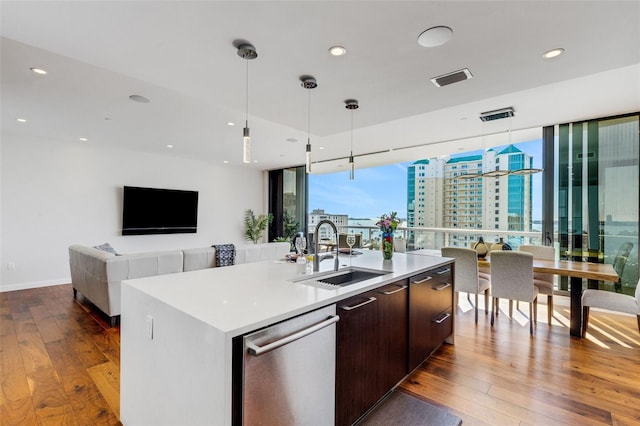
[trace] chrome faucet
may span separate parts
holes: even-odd
[[[338,239],[339,239],[337,227],[332,221],[327,219],[322,219],[316,226],[314,236],[314,248],[313,267],[313,271],[315,272],[319,271],[319,265],[320,261],[319,254],[319,230],[322,224],[328,224],[332,227],[335,234],[336,242],[336,255],[334,263],[334,270],[338,272],[339,266],[339,261],[338,257],[339,249]]]

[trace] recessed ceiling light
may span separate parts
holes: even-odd
[[[437,26],[428,29],[421,33],[418,37],[417,41],[420,46],[427,47],[436,47],[444,44],[450,40],[453,34],[452,29],[446,26]]]
[[[167,148],[173,148],[173,145],[169,144],[168,143]]]
[[[559,56],[564,53],[564,49],[562,48],[555,48],[557,49],[553,49],[546,52],[541,56],[546,59],[551,59]]]
[[[258,160],[253,160],[253,163],[258,163]]]
[[[17,118],[16,121],[22,123],[26,123],[27,121],[26,119],[22,118]]]
[[[88,141],[88,139],[84,137],[80,137],[79,140],[84,142]]]
[[[323,150],[326,148],[324,146],[320,146],[319,149],[319,150]]]
[[[141,95],[130,95],[129,98],[130,100],[141,103],[150,103],[150,100],[147,98]]]
[[[235,126],[235,123],[233,122],[227,122],[227,125],[230,126]]]
[[[30,70],[35,73],[41,75],[46,75],[47,73],[47,71],[43,69],[35,67],[31,67]]]
[[[223,162],[224,164],[228,164],[230,162],[228,160],[224,160]]]
[[[347,51],[346,50],[344,47],[340,46],[333,46],[329,48],[329,53],[333,56],[341,56],[345,55]]]

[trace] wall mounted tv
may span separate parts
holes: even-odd
[[[191,191],[124,186],[123,195],[123,218],[122,235],[168,234],[179,233],[197,233],[198,191]]]

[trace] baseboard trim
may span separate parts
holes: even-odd
[[[67,277],[55,280],[50,280],[34,282],[21,283],[6,285],[0,285],[0,292],[5,292],[35,288],[45,287],[50,286],[67,284],[71,283],[71,277]]]

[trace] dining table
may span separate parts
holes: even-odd
[[[567,276],[570,280],[570,325],[569,330],[571,336],[581,338],[582,308],[581,300],[582,296],[582,279],[617,282],[620,278],[611,264],[584,262],[580,261],[562,260],[546,260],[533,258],[533,272],[553,274],[560,276]],[[479,261],[479,266],[483,263],[486,265],[491,263],[486,261]]]
[[[582,291],[582,279],[617,282],[620,278],[611,264],[585,262],[566,260],[546,260],[533,258],[533,272],[546,273],[569,277],[570,281],[570,325],[569,329],[570,335],[581,339],[582,307],[581,303]],[[422,249],[407,253],[427,255],[439,255],[439,250]],[[489,258],[480,258],[478,261],[478,267],[490,268],[490,255]]]

